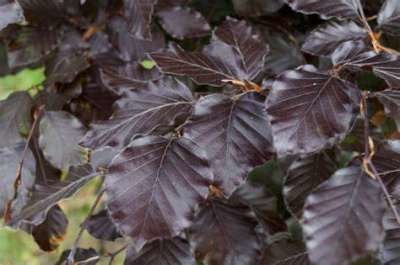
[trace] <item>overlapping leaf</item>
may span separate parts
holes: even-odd
[[[379,13],[377,21],[378,21],[379,27],[387,33],[388,33],[395,36],[399,36],[400,34],[400,2],[396,0],[386,0],[382,7],[382,8]]]
[[[140,252],[137,252],[133,245],[127,251],[126,257],[124,265],[195,265],[196,262],[192,254],[190,249],[190,245],[184,240],[178,237],[170,239],[166,239],[156,240],[150,243],[146,244]]]
[[[235,10],[237,14],[241,16],[250,17],[254,17],[266,15],[276,12],[284,5],[284,1],[282,0],[272,0],[268,1],[258,0],[233,0],[232,2]]]
[[[45,157],[53,166],[59,169],[66,169],[70,166],[84,164],[84,159],[83,150],[79,147],[78,143],[84,135],[86,130],[79,120],[67,112],[59,111],[49,111],[44,113],[39,127],[40,131],[39,145],[42,150]]]
[[[332,55],[332,60],[335,65],[341,65],[344,67],[353,71],[358,71],[362,69],[368,70],[372,69],[375,75],[385,80],[388,85],[392,88],[400,88],[400,58],[398,55],[385,52],[377,53],[369,48],[361,41],[349,41],[339,46]]]
[[[2,1],[0,5],[0,31],[4,29],[7,25],[17,23],[24,21],[24,18],[23,11],[20,5],[16,1],[12,0],[5,0],[7,1]]]
[[[95,265],[99,262],[100,258],[100,257],[96,250],[92,248],[87,249],[81,248],[77,248],[74,257],[74,262],[78,264],[87,265]],[[68,260],[71,250],[69,249],[63,252],[60,258],[56,264],[57,265],[67,265],[71,263]]]
[[[287,206],[296,217],[300,219],[302,217],[304,204],[307,197],[313,190],[326,180],[333,174],[335,169],[332,161],[323,154],[319,154],[295,161],[288,170],[285,181],[284,188],[284,194]]]
[[[158,0],[124,0],[124,11],[126,18],[127,16],[128,22],[129,32],[136,37],[142,39],[151,39],[152,35],[151,34],[151,26],[150,26],[154,10],[154,7],[157,1]]]
[[[261,265],[311,265],[310,261],[309,261],[305,246],[302,242],[286,239],[281,240],[271,244],[265,249],[262,260]]]
[[[202,209],[196,218],[193,225],[189,228],[189,238],[195,252],[196,258],[202,260],[205,265],[231,265],[258,264],[260,258],[261,244],[258,239],[255,231],[256,221],[247,207],[237,206],[232,206],[223,201],[210,200]]]
[[[98,239],[112,241],[116,240],[118,238],[122,237],[114,223],[112,221],[107,211],[108,210],[103,210],[98,213],[89,217],[82,225],[89,233],[89,234]]]
[[[159,136],[146,136],[135,140],[114,159],[109,168],[109,174],[106,178],[106,185],[109,198],[108,207],[112,218],[121,232],[134,238],[136,249],[141,249],[145,242],[160,238],[170,238],[175,236],[190,225],[189,216],[198,203],[207,196],[209,183],[212,179],[212,173],[209,167],[207,158],[204,152],[191,141],[185,138],[169,139]]]
[[[23,153],[25,142],[21,142],[9,147],[4,147],[0,149],[0,183],[2,190],[0,193],[0,215],[2,215],[7,205],[14,197],[14,183],[17,177],[17,172]],[[24,158],[24,163],[21,172],[21,182],[18,188],[18,195],[17,199],[14,203],[13,207],[18,208],[23,207],[28,199],[30,190],[34,184],[36,167],[34,158],[32,152],[28,149]]]
[[[229,18],[215,31],[212,43],[204,47],[203,52],[187,52],[178,47],[174,47],[172,51],[153,53],[150,55],[164,73],[189,76],[198,84],[217,86],[221,86],[225,84],[224,80],[229,80],[252,81],[262,69],[265,57],[268,51],[267,46],[262,44],[257,36],[252,33],[252,28],[247,25],[244,21],[239,21]]]
[[[284,221],[277,212],[277,197],[273,193],[262,186],[247,182],[239,187],[232,195],[229,200],[232,204],[239,203],[249,206],[254,213],[255,213],[257,218],[263,226],[266,232],[271,235],[280,232],[286,231],[287,227]]]
[[[384,106],[385,109],[385,113],[390,117],[398,121],[400,121],[400,91],[394,90],[383,90],[385,91],[376,92],[375,95]]]
[[[299,154],[303,155],[319,151],[324,148],[331,145],[345,136],[351,127],[359,107],[360,93],[357,87],[351,83],[328,74],[317,71],[313,66],[308,65],[297,69],[285,72],[274,82],[272,90],[269,95],[266,102],[267,111],[271,124],[274,141],[274,145],[277,150],[279,156],[283,156],[293,154]]]
[[[285,0],[294,10],[301,12],[305,14],[318,14],[324,19],[328,19],[334,17],[341,19],[353,19],[358,17],[360,12],[361,4],[359,0],[337,0],[333,1],[317,0]]]
[[[60,244],[64,239],[67,232],[68,220],[61,208],[57,205],[49,210],[46,217],[45,221],[39,225],[34,227],[32,231],[32,235],[34,239],[41,249],[45,251],[52,251],[58,248]]]
[[[327,56],[334,52],[338,45],[342,43],[350,40],[354,41],[359,40],[366,39],[368,35],[367,34],[366,30],[365,30],[353,21],[344,21],[340,22],[330,22],[319,27],[315,30],[310,33],[302,46],[302,50],[306,52],[311,54],[321,56],[319,55]]]
[[[363,172],[360,166],[353,166],[339,170],[332,177],[332,178],[322,184],[312,193],[308,197],[305,204],[303,229],[310,259],[313,263],[321,265],[327,265],[346,264],[377,249],[383,236],[382,219],[384,213],[385,205],[383,197],[378,183]]]
[[[211,28],[207,21],[201,13],[192,9],[188,8],[176,7],[165,9],[158,12],[157,11],[157,15],[160,19],[161,27],[167,32],[174,38],[182,40],[186,38],[195,38],[207,36],[210,32]]]
[[[183,83],[170,79],[166,79],[150,83],[145,87],[130,91],[128,95],[117,102],[117,110],[109,121],[103,121],[92,125],[92,129],[88,133],[83,140],[83,145],[95,149],[105,146],[122,147],[130,142],[133,137],[138,134],[146,134],[167,128],[172,125],[180,119],[184,119],[189,115],[192,108],[193,97],[190,91]]]
[[[383,225],[385,232],[385,237],[382,246],[380,250],[380,259],[383,265],[394,265],[400,263],[400,256],[399,252],[400,248],[400,226],[395,217],[393,213],[390,209],[387,209],[384,216],[383,221]],[[397,207],[398,210],[398,206]]]
[[[22,92],[17,92],[12,94],[6,99],[0,102],[0,148],[5,147],[9,147],[14,145],[22,140],[22,132],[27,134],[30,128],[32,100],[28,93]]]
[[[59,202],[72,196],[91,180],[98,175],[88,166],[80,166],[82,167],[72,168],[65,180],[49,180],[42,179],[35,184],[32,190],[28,201],[22,209],[16,209],[9,223],[12,227],[23,228],[32,225],[40,225],[46,218],[48,210]]]
[[[223,95],[217,94],[207,96],[199,100],[195,106],[194,112],[184,129],[184,135],[206,149],[215,177],[214,182],[221,187],[226,196],[230,196],[237,186],[244,182],[249,172],[256,166],[262,164],[272,157],[273,151],[271,134],[266,113],[262,102],[263,97],[255,93],[247,93],[239,97],[233,99]]]

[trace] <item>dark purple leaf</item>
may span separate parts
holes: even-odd
[[[311,192],[322,183],[325,181],[334,173],[335,169],[334,165],[330,159],[324,154],[319,154],[295,161],[289,168],[286,177],[284,187],[284,194],[287,206],[294,215],[299,219],[302,217],[304,204],[306,199]]]
[[[210,32],[211,28],[207,21],[201,13],[190,8],[174,7],[168,9],[164,9],[156,13],[160,19],[160,23],[164,30],[174,38],[182,40],[186,38],[195,38],[207,36]]]
[[[383,90],[385,91],[376,92],[375,95],[383,105],[385,109],[385,112],[387,115],[395,120],[400,121],[400,91],[394,90]]]
[[[9,201],[13,199],[14,195],[14,183],[17,177],[17,170],[22,157],[23,151],[25,146],[25,142],[19,142],[13,146],[0,148],[0,185],[2,189],[0,193],[0,215],[2,216]],[[21,182],[18,189],[18,196],[13,205],[13,208],[20,208],[24,206],[28,199],[30,190],[34,184],[35,178],[36,164],[32,152],[28,149],[25,156],[23,166],[21,172]]]
[[[203,53],[197,52],[187,52],[178,47],[174,47],[173,51],[154,53],[150,55],[164,73],[187,76],[191,78],[198,84],[203,85],[222,86],[226,83],[222,80],[230,80],[251,81],[255,79],[261,70],[268,50],[267,46],[260,41],[259,36],[253,34],[252,29],[243,21],[238,21],[232,18],[228,18],[215,32],[212,43],[203,48]]]
[[[332,55],[332,60],[335,65],[341,65],[346,68],[353,71],[359,71],[363,69],[368,70],[372,69],[375,75],[385,80],[391,88],[400,88],[400,57],[397,55],[384,52],[377,53],[365,46],[363,42],[358,41],[358,42],[349,41],[340,45]]]
[[[125,260],[124,265],[195,265],[196,262],[190,250],[190,245],[184,240],[178,237],[171,239],[166,239],[156,240],[152,242],[147,244],[138,253],[133,245],[128,248]]]
[[[310,261],[309,261],[305,246],[302,242],[295,241],[287,239],[283,239],[271,244],[265,249],[262,260],[261,265],[311,265]]]
[[[320,15],[324,19],[328,19],[334,17],[341,19],[354,19],[358,17],[360,12],[361,4],[359,0],[336,0],[332,1],[320,0],[284,0],[295,10],[301,12],[305,14],[316,14]]]
[[[0,31],[2,30],[10,24],[18,23],[24,21],[25,17],[24,19],[23,11],[17,1],[11,0],[5,0],[0,3]]]
[[[122,237],[114,223],[112,221],[107,211],[108,210],[103,210],[98,213],[91,216],[82,224],[85,229],[89,232],[89,234],[98,239],[110,241],[114,241],[118,238]]]
[[[287,71],[280,75],[274,83],[266,102],[267,112],[271,122],[274,144],[279,156],[294,154],[304,155],[317,152],[344,138],[349,131],[359,109],[360,96],[360,92],[356,86],[349,82],[319,71],[312,66],[307,65],[295,70]]]
[[[271,0],[267,1],[261,0],[233,0],[232,2],[235,10],[238,15],[248,17],[256,17],[270,14],[276,12],[284,5],[284,1],[282,0]]]
[[[381,190],[378,183],[363,172],[360,166],[352,166],[337,171],[330,179],[322,184],[312,193],[308,197],[305,204],[303,228],[310,260],[315,264],[322,265],[327,265],[346,264],[370,253],[369,252],[377,250],[383,236],[382,218],[384,213],[385,204]]]
[[[284,221],[277,212],[277,197],[273,193],[262,186],[247,182],[239,187],[232,195],[229,200],[233,203],[240,203],[249,206],[254,213],[255,213],[257,218],[263,226],[265,231],[270,235],[272,235],[278,232],[282,232],[287,230],[287,227]]]
[[[206,203],[196,218],[193,225],[189,228],[189,238],[195,253],[196,258],[203,261],[204,265],[231,265],[258,264],[261,253],[261,242],[259,242],[255,229],[257,222],[247,207],[239,206],[233,206],[221,201],[212,200]]]
[[[385,232],[385,237],[382,246],[380,250],[380,259],[383,265],[397,265],[400,261],[400,225],[397,221],[392,211],[387,207],[383,220],[383,225]]]
[[[45,158],[55,167],[59,169],[66,169],[70,166],[83,164],[84,160],[84,151],[78,144],[81,139],[84,135],[86,130],[79,120],[69,113],[62,111],[48,111],[44,113],[39,126],[40,132],[39,145],[43,152]]]
[[[66,1],[52,0],[18,0],[24,12],[26,18],[30,21],[39,21],[43,23],[60,22],[58,21],[66,20],[69,16],[78,14],[80,7],[79,0],[70,0]]]
[[[12,94],[6,99],[0,102],[0,148],[12,146],[19,142],[23,139],[21,133],[27,134],[30,128],[31,119],[31,115],[32,100],[28,93],[22,92],[17,92]]]
[[[304,64],[305,60],[301,51],[298,45],[288,36],[279,32],[276,32],[271,30],[265,34],[264,38],[270,47],[270,51],[267,56],[265,65],[266,69],[274,75],[278,75],[284,71],[290,69],[292,69]]]
[[[58,248],[60,244],[64,239],[67,232],[68,220],[61,208],[57,205],[49,210],[47,214],[45,221],[39,225],[34,227],[32,231],[32,235],[34,239],[41,249],[48,252],[53,251]]]
[[[102,83],[108,88],[115,93],[120,95],[127,91],[133,90],[139,88],[146,87],[146,83],[150,81],[155,81],[162,78],[162,76],[158,69],[155,67],[150,70],[145,69],[138,63],[130,63],[116,66],[109,66],[105,67],[100,70],[100,74]]]
[[[97,253],[95,249],[91,248],[89,249],[77,248],[76,252],[74,256],[74,264],[85,265],[95,265],[99,262],[100,258],[99,254]],[[69,265],[68,258],[70,254],[71,250],[69,249],[63,252],[59,260],[58,261],[55,265]]]
[[[170,238],[176,236],[190,225],[189,217],[199,202],[207,196],[209,184],[212,180],[212,173],[209,167],[206,155],[197,145],[185,138],[173,139],[157,136],[147,136],[132,141],[129,146],[116,156],[109,167],[109,174],[106,178],[106,183],[108,198],[108,208],[112,218],[121,232],[132,237],[135,243],[136,248],[140,249],[148,241],[160,238]]]
[[[263,104],[263,97],[255,93],[247,93],[239,97],[232,98],[219,94],[210,95],[200,99],[195,106],[194,112],[184,128],[184,136],[191,139],[205,149],[209,158],[215,177],[214,181],[216,185],[220,186],[225,195],[229,197],[235,189],[245,181],[249,173],[255,166],[263,164],[272,157],[274,151],[272,147],[272,139],[267,116]]]
[[[400,36],[400,2],[397,0],[386,0],[381,9],[378,15],[378,19],[377,20],[380,28],[386,33],[396,36]]]
[[[109,26],[112,33],[111,39],[114,44],[119,51],[121,58],[122,59],[127,62],[134,61],[138,61],[146,58],[146,53],[154,52],[162,49],[165,45],[165,38],[163,34],[158,30],[154,29],[152,31],[152,40],[146,40],[140,39],[130,34],[129,33],[127,22],[123,18],[119,17],[114,17],[110,20],[110,24]]]
[[[169,78],[155,82],[151,82],[145,87],[130,91],[127,96],[117,101],[117,109],[110,120],[93,124],[91,129],[82,141],[83,145],[90,148],[95,149],[105,146],[122,147],[129,143],[134,136],[140,134],[148,134],[160,130],[165,130],[165,127],[173,126],[178,119],[183,119],[189,115],[191,111],[193,102],[193,97],[189,89],[182,83]]]
[[[47,215],[48,210],[59,202],[72,196],[91,180],[98,175],[88,166],[82,166],[82,167],[70,169],[69,173],[65,180],[43,180],[35,185],[32,190],[28,202],[24,208],[15,212],[10,222],[10,226],[21,228],[32,225],[38,225],[44,221]]]
[[[268,46],[264,44],[259,35],[254,33],[253,29],[246,21],[242,20],[240,21],[230,17],[229,16],[216,30],[213,37],[214,41],[221,41],[233,47],[238,52],[241,63],[245,72],[249,75],[248,80],[251,80],[257,77],[264,65],[266,56],[269,50]]]
[[[157,1],[158,0],[124,0],[124,14],[127,19],[128,23],[128,29],[130,33],[137,38],[151,40],[152,37],[151,32],[151,22],[154,10],[154,7]]]
[[[321,56],[319,55],[327,56],[334,52],[337,47],[342,43],[351,40],[353,41],[366,39],[368,36],[366,30],[361,27],[353,21],[344,21],[342,22],[329,22],[319,27],[315,30],[310,33],[302,46],[302,50],[310,54]]]

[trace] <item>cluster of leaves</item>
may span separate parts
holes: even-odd
[[[114,241],[122,237],[130,243],[116,253],[107,254],[111,265],[115,256],[126,249],[125,265],[152,264],[268,265],[299,264],[331,265],[350,264],[362,258],[368,264],[398,264],[400,260],[400,217],[397,210],[400,188],[397,178],[400,167],[399,135],[400,107],[400,54],[397,50],[400,33],[400,0],[350,0],[235,0],[229,1],[193,0],[68,0],[0,0],[0,26],[4,59],[0,71],[5,75],[26,67],[44,66],[46,79],[39,93],[33,96],[25,92],[15,92],[0,103],[0,211],[7,225],[30,232],[42,250],[49,251],[56,249],[66,232],[68,220],[58,203],[74,194],[95,177],[100,176],[103,186],[72,248],[64,252],[57,264],[95,264],[105,256],[93,249],[78,248],[79,240],[84,229],[100,240]],[[250,171],[264,163],[278,165],[285,173],[281,188],[273,186],[270,173],[260,179],[249,179]],[[103,194],[108,198],[102,210],[95,212]]]

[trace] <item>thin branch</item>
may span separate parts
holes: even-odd
[[[39,121],[44,109],[43,105],[37,108],[34,113],[34,120],[29,132],[22,155],[21,159],[19,163],[16,171],[16,175],[14,179],[13,189],[13,196],[7,203],[6,208],[5,206],[4,217],[3,215],[6,224],[7,223],[11,220],[12,214],[12,206],[13,202],[17,199],[19,187],[22,181],[22,170],[24,162],[29,146],[30,143],[33,137],[33,135]]]
[[[366,99],[368,95],[366,93],[362,95],[362,100],[360,105],[360,109],[364,119],[364,135],[365,147],[363,163],[363,168],[366,174],[367,174],[374,179],[377,180],[385,196],[390,208],[394,215],[397,222],[400,224],[400,215],[392,199],[390,194],[387,189],[381,177],[372,160],[373,156],[375,153],[373,141],[370,136],[369,127],[369,123],[367,107],[367,101]]]
[[[109,253],[108,256],[110,259],[109,263],[108,264],[108,265],[112,265],[116,257],[122,252],[126,249],[127,249],[128,245],[126,245],[116,251],[112,253]]]
[[[68,265],[73,265],[76,252],[80,241],[83,235],[85,229],[82,225],[75,240],[72,248],[70,254],[69,252],[68,261]],[[87,216],[84,221],[85,222],[91,217],[94,212],[100,202],[101,199],[105,191],[104,189],[100,191],[95,200]]]

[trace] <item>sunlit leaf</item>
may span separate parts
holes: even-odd
[[[285,72],[276,80],[266,102],[267,112],[271,123],[275,149],[276,148],[279,156],[294,154],[303,155],[319,151],[342,139],[349,131],[359,109],[360,93],[358,89],[354,84],[331,75],[318,71],[312,66],[307,65],[297,69]]]
[[[382,218],[384,213],[385,203],[378,183],[363,172],[360,166],[352,166],[347,168],[341,169],[334,174],[332,178],[322,184],[310,194],[305,203],[303,231],[304,231],[308,251],[310,259],[314,264],[325,265],[342,264],[349,263],[377,249],[383,236]]]

